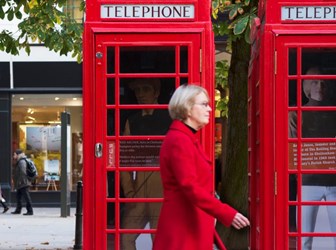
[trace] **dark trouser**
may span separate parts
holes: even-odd
[[[22,187],[24,188],[17,189],[16,195],[17,203],[16,207],[16,211],[20,212],[22,208],[22,197],[24,198],[26,202],[26,206],[27,212],[33,212],[31,198],[29,192],[29,187]]]

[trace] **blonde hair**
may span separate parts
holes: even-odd
[[[174,120],[179,120],[183,121],[188,118],[187,117],[188,113],[194,104],[194,101],[195,97],[201,93],[204,93],[207,97],[209,100],[209,96],[206,90],[202,87],[197,85],[191,84],[184,84],[180,86],[175,90],[175,91],[169,102],[168,110],[169,110],[170,117]]]

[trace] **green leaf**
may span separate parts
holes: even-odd
[[[235,6],[229,13],[229,19],[232,20],[237,16],[238,12],[238,6]]]
[[[246,16],[241,19],[239,20],[238,21],[234,27],[233,32],[236,35],[242,34],[246,28],[249,20],[249,16]]]
[[[213,2],[212,0],[212,9],[218,9],[220,5],[218,0],[214,0]]]
[[[8,11],[7,17],[8,21],[12,21],[14,17],[14,15],[13,11]]]
[[[244,35],[244,37],[245,41],[249,44],[251,44],[250,34],[251,28],[250,30],[250,26],[249,24],[246,28]]]
[[[15,12],[15,16],[17,19],[21,19],[22,17],[22,13],[20,11],[16,11],[18,12]]]
[[[41,30],[38,30],[37,33],[39,40],[44,41],[45,37],[45,33]]]
[[[26,46],[25,47],[25,51],[29,56],[31,51],[30,49],[30,46],[28,45]]]
[[[4,10],[3,12],[3,8],[0,8],[0,19],[4,19],[5,15]]]

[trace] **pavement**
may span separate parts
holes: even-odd
[[[34,215],[30,216],[25,216],[21,214],[26,212],[25,208],[20,215],[16,215],[10,213],[15,209],[10,207],[10,210],[3,214],[2,211],[2,207],[0,207],[0,250],[47,250],[51,249],[56,250],[72,250],[75,243],[75,230],[76,216],[75,218],[76,208],[70,208],[70,216],[65,217],[61,217],[61,208],[34,208]]]

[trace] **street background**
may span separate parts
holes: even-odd
[[[71,208],[69,217],[61,217],[61,212],[60,208],[34,208],[34,216],[25,216],[21,214],[27,212],[24,207],[20,215],[14,215],[10,213],[15,210],[13,207],[6,212],[8,213],[2,214],[2,208],[0,208],[0,250],[46,250],[50,249],[57,250],[66,250],[73,249],[75,242],[75,225],[76,217],[75,219],[76,208]]]

